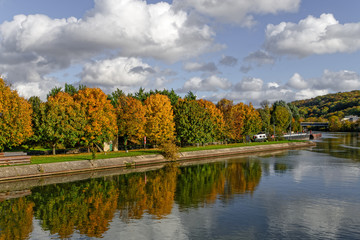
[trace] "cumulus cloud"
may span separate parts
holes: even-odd
[[[223,56],[221,60],[219,62],[220,64],[231,67],[235,66],[237,64],[238,60],[237,58],[230,56]]]
[[[290,78],[290,79],[287,84],[288,84],[288,86],[299,90],[307,88],[309,84],[304,80],[300,74],[296,73]]]
[[[233,23],[248,27],[252,26],[255,22],[252,14],[275,14],[279,12],[293,12],[298,10],[301,0],[231,0],[225,0],[227,1],[219,0],[174,0],[174,5],[181,9],[185,8],[189,8],[193,9],[203,15],[208,16],[217,20],[227,23]]]
[[[95,0],[95,6],[81,20],[74,17],[59,19],[53,19],[47,16],[39,14],[35,15],[17,15],[10,21],[3,22],[0,26],[0,72],[7,73],[9,81],[18,85],[22,82],[46,82],[47,75],[67,68],[75,64],[83,64],[91,59],[107,56],[114,53],[123,57],[147,57],[169,62],[173,62],[197,56],[205,52],[222,48],[213,44],[214,33],[208,25],[190,22],[188,14],[182,10],[174,10],[172,6],[164,1],[154,4],[149,4],[141,0]],[[86,73],[83,81],[94,81],[96,77],[92,78]],[[83,69],[87,70],[94,69],[94,63],[89,63]],[[141,69],[134,67],[133,71],[145,70],[146,71],[151,69]],[[91,73],[95,76],[99,73]]]
[[[245,78],[241,81],[235,85],[235,89],[238,91],[259,91],[262,89],[263,85],[263,80],[258,78],[246,77],[248,78]]]
[[[179,90],[179,92],[196,91],[209,91],[216,92],[220,89],[225,90],[229,89],[232,85],[226,78],[221,78],[217,76],[213,75],[209,77],[204,79],[198,77],[194,77],[185,82],[183,88]]]
[[[184,64],[184,68],[186,71],[193,72],[199,71],[206,72],[215,72],[217,71],[217,67],[216,66],[213,62],[207,63],[206,63],[189,62]]]
[[[143,63],[140,59],[136,58],[127,58],[121,57],[113,59],[107,59],[85,64],[83,70],[81,74],[81,79],[80,83],[91,86],[117,87],[118,88],[124,87],[139,86],[145,86],[148,80],[147,77],[153,72],[145,69],[153,69],[147,64]]]
[[[323,14],[318,18],[310,16],[296,23],[288,22],[283,22],[277,25],[269,24],[266,29],[266,39],[264,45],[266,50],[272,53],[280,55],[291,55],[299,57],[305,57],[314,54],[322,54],[352,52],[360,50],[360,23],[355,23],[339,24],[339,23],[332,14]]]

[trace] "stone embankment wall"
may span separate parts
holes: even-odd
[[[142,155],[144,156],[113,158],[109,159],[88,160],[52,163],[28,165],[14,166],[4,167],[0,168],[0,181],[20,179],[38,177],[54,175],[72,173],[98,170],[114,168],[123,168],[129,166],[139,166],[165,162],[167,161],[162,155]],[[180,160],[186,160],[213,157],[254,153],[258,152],[260,153],[280,150],[314,146],[316,143],[308,142],[295,142],[293,143],[276,144],[266,145],[250,146],[244,147],[220,149],[216,150],[206,150],[180,153]]]

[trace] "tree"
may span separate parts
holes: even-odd
[[[110,100],[112,105],[113,105],[114,108],[117,108],[118,106],[118,101],[120,97],[125,97],[125,93],[121,90],[117,88],[115,91],[108,95],[108,99]]]
[[[255,109],[251,103],[249,105],[245,105],[245,117],[243,131],[242,136],[251,135],[258,133],[261,129],[262,124],[261,123],[261,119],[259,114]]]
[[[127,140],[129,140],[136,143],[145,136],[145,126],[146,122],[145,115],[146,111],[140,100],[138,100],[132,97],[127,97],[123,95],[117,100],[117,104],[116,113],[117,117],[118,133],[120,137],[123,137],[125,147],[127,144]]]
[[[85,125],[85,118],[84,109],[81,109],[79,103],[74,101],[74,100],[68,93],[58,92],[54,97],[50,96],[47,101],[45,110],[46,118],[44,118],[44,132],[43,137],[46,143],[50,144],[53,150],[54,156],[56,147],[60,144],[64,144],[72,147],[79,142],[82,134],[83,129]]]
[[[44,128],[44,124],[43,124],[46,117],[45,110],[45,105],[38,96],[31,96],[28,101],[31,105],[33,111],[31,115],[32,125],[32,129],[34,133],[32,136],[27,139],[26,143],[30,145],[30,146],[34,146],[38,144],[41,144],[43,140]]]
[[[223,113],[217,108],[215,104],[209,101],[202,99],[198,100],[197,100],[200,106],[202,106],[210,115],[210,119],[214,125],[214,129],[213,133],[212,138],[218,140],[223,140],[225,136],[225,123]]]
[[[65,82],[65,87],[64,92],[69,94],[71,96],[75,95],[78,91],[78,89],[72,85],[70,84],[66,84]]]
[[[53,97],[57,95],[58,93],[62,91],[62,88],[60,87],[54,87],[54,89],[53,87],[47,95],[47,99],[52,96]]]
[[[269,131],[271,127],[270,126],[271,115],[270,112],[270,105],[269,101],[265,100],[260,103],[261,107],[258,111],[259,112],[262,124],[262,130],[265,131]]]
[[[31,118],[32,110],[31,106],[24,98],[20,97],[16,91],[10,89],[10,87],[5,84],[4,80],[0,78],[0,151],[2,151],[6,148],[11,148],[19,145],[32,135],[33,133],[31,125]]]
[[[186,99],[184,100],[179,100],[175,106],[174,109],[175,118],[174,118],[177,136],[178,140],[183,144],[203,143],[212,141],[214,135],[214,124],[211,119],[209,112],[205,111],[203,107],[199,105],[198,101]]]
[[[175,136],[174,137],[175,130],[174,117],[173,112],[170,101],[168,97],[160,94],[156,94],[154,95],[150,95],[145,101],[144,105],[146,109],[146,116],[145,114],[146,121],[146,125],[145,129],[146,135],[150,142],[157,144],[164,142],[168,140],[174,140]]]
[[[169,91],[165,89],[163,90],[155,90],[155,93],[153,94],[160,94],[168,96],[168,97],[170,100],[172,106],[174,106],[177,102],[180,97],[179,94],[178,96],[172,88],[171,91]]]
[[[80,104],[80,109],[84,112],[85,116],[85,125],[83,129],[83,134],[81,138],[81,143],[85,146],[89,147],[92,146],[94,150],[94,145],[101,145],[105,142],[111,140],[117,132],[116,116],[114,107],[111,104],[106,95],[101,89],[97,88],[86,88],[77,92],[74,96],[75,101]]]
[[[197,96],[191,91],[190,91],[185,95],[184,99],[191,100],[196,100]]]
[[[217,103],[217,107],[222,113],[224,118],[225,124],[225,135],[227,138],[234,139],[234,137],[232,133],[232,128],[234,124],[234,120],[232,116],[232,113],[233,101],[223,98]]]
[[[277,106],[273,112],[272,114],[273,122],[276,126],[276,127],[278,134],[282,135],[282,133],[286,131],[290,123],[291,119],[291,115],[287,108],[282,106]]]

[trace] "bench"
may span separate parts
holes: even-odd
[[[30,160],[31,156],[24,155],[16,156],[1,156],[0,154],[0,166],[6,166],[20,164],[30,164]]]

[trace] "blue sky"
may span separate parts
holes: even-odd
[[[191,90],[199,97],[216,102],[224,97],[238,102],[252,103],[257,107],[262,100],[274,101],[281,99],[287,101],[309,98],[334,92],[360,90],[359,64],[360,54],[360,0],[339,1],[335,0],[180,0],[162,2],[154,0],[149,1],[133,0],[0,0],[0,73],[24,98],[36,95],[44,99],[51,88],[69,83],[98,87],[109,93],[118,88],[128,92],[135,92],[141,87],[148,89],[173,89],[182,96]]]

